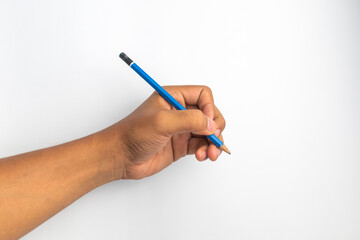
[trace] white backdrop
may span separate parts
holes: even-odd
[[[156,175],[139,181],[118,181],[103,186],[86,195],[27,235],[23,239],[242,239],[360,239],[360,233],[360,18],[360,2],[351,0],[235,1],[184,0],[180,1],[115,1],[103,0],[95,1],[1,0],[0,5],[0,158],[66,142],[100,130],[123,118],[152,93],[152,89],[117,57],[123,50],[162,85],[205,84],[213,89],[216,103],[228,121],[224,135],[226,143],[232,152],[231,157],[223,154],[217,162],[197,162],[193,156],[188,156]]]

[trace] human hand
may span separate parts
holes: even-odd
[[[195,153],[196,157],[200,162],[208,158],[213,161],[217,159],[221,152],[213,143],[209,142],[204,135],[216,134],[223,142],[221,133],[225,126],[225,121],[222,115],[215,105],[210,87],[202,86],[168,86],[164,89],[169,92],[176,100],[188,109],[179,111],[172,106],[162,97],[155,91],[147,100],[128,116],[114,125],[103,131],[109,135],[116,136],[116,146],[118,146],[118,150],[113,152],[114,159],[117,176],[114,178],[133,179],[140,179],[155,174],[168,166],[175,161],[184,156]]]

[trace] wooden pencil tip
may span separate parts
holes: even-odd
[[[230,156],[231,154],[231,153],[228,148],[224,145],[223,144],[220,148],[221,150],[229,154]]]

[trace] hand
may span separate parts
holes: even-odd
[[[114,178],[133,179],[140,179],[155,174],[183,156],[195,153],[196,157],[200,162],[208,158],[213,161],[217,159],[221,152],[213,143],[210,143],[204,135],[209,135],[213,133],[223,141],[221,134],[225,126],[225,121],[222,115],[215,105],[210,88],[203,86],[169,86],[164,88],[180,103],[189,110],[178,111],[156,92],[150,96],[147,100],[132,113],[122,120],[104,131],[111,135],[115,135],[117,140],[117,145],[119,150],[115,154],[116,168],[117,176]]]

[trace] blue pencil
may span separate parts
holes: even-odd
[[[134,62],[124,53],[123,52],[118,56],[126,63],[137,73],[149,84],[164,98],[173,106],[178,110],[186,110],[186,108],[184,107],[176,100],[162,87],[145,72]],[[211,135],[207,135],[206,137],[211,141],[220,149],[230,154],[230,152],[220,139],[213,134]]]

